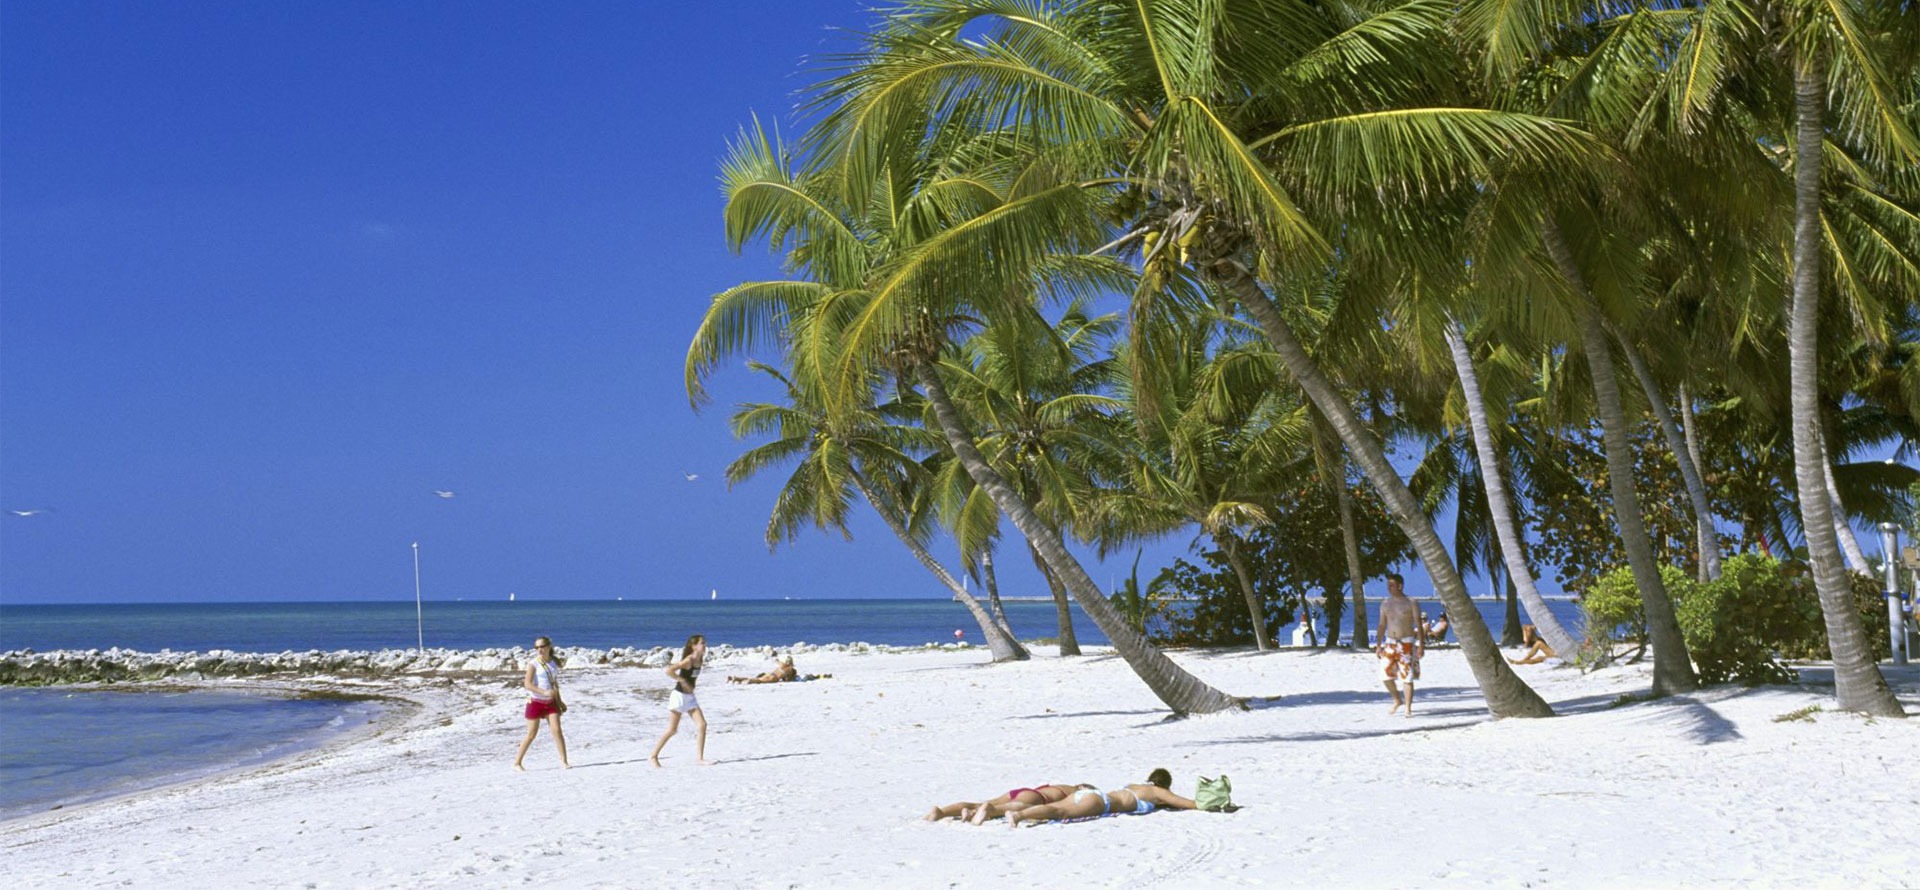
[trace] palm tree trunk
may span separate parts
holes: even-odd
[[[1633,344],[1616,330],[1615,337],[1640,384],[1679,467],[1696,520],[1696,529],[1711,529],[1712,510],[1697,462],[1670,410],[1644,358]],[[1703,569],[1708,580],[1720,578],[1722,557],[1717,539],[1713,534],[1701,534],[1697,532],[1699,553]]]
[[[1364,586],[1365,579],[1359,549],[1351,494],[1342,479],[1336,486],[1344,551],[1353,610],[1351,649],[1360,650],[1368,649],[1368,625]]]
[[[1703,468],[1690,389],[1684,378],[1678,388],[1682,428],[1686,450],[1696,470]],[[1706,574],[1707,564],[1704,556],[1709,546],[1719,552],[1719,538],[1710,517],[1696,514],[1697,551],[1702,554],[1698,579],[1703,583],[1711,579]]]
[[[985,489],[994,502],[1063,581],[1082,609],[1112,642],[1117,652],[1157,697],[1177,714],[1208,713],[1244,706],[1242,701],[1216,690],[1179,666],[1132,628],[1118,615],[1059,537],[1042,521],[978,450],[957,409],[931,363],[925,357],[915,357],[915,369],[950,447],[976,484]]]
[[[904,521],[875,495],[862,474],[856,471],[852,475],[853,483],[896,535],[923,565],[951,590],[956,600],[963,603],[976,620],[987,642],[993,663],[1026,660],[1031,657],[1023,645],[994,620],[976,598],[967,593],[961,584],[911,536]]]
[[[1459,618],[1456,630],[1466,659],[1491,712],[1498,717],[1552,717],[1552,708],[1511,670],[1480,617],[1446,548],[1411,491],[1390,464],[1381,445],[1312,359],[1274,303],[1242,263],[1231,260],[1221,263],[1232,268],[1212,270],[1211,277],[1245,307],[1270,340],[1291,375],[1334,427],[1350,455],[1382,498],[1391,516],[1411,541],[1449,613]]]
[[[1507,572],[1505,585],[1502,646],[1519,646],[1525,642],[1517,593],[1518,589],[1512,572]],[[1556,652],[1573,651],[1556,649]]]
[[[1030,544],[1029,549],[1033,562],[1047,584],[1056,608],[1058,654],[1062,656],[1078,656],[1082,654],[1073,626],[1068,595],[1063,585],[1036,548]]]
[[[1868,654],[1867,639],[1853,600],[1835,535],[1835,527],[1825,483],[1819,421],[1817,316],[1820,282],[1820,179],[1824,134],[1825,72],[1817,58],[1802,60],[1795,70],[1796,117],[1795,184],[1795,219],[1793,249],[1793,282],[1789,330],[1790,398],[1796,486],[1812,572],[1823,613],[1833,660],[1837,702],[1842,709],[1889,717],[1905,716],[1904,710],[1889,689],[1875,659]]]
[[[1525,561],[1520,534],[1502,472],[1484,398],[1466,341],[1464,328],[1457,320],[1449,319],[1445,335],[1461,385],[1487,503],[1503,564],[1538,631],[1556,652],[1571,653],[1577,651],[1577,645],[1571,635],[1548,610]]]
[[[1699,685],[1644,522],[1635,484],[1626,420],[1604,325],[1590,290],[1556,223],[1549,216],[1541,222],[1541,237],[1552,259],[1574,290],[1573,307],[1588,364],[1603,434],[1614,513],[1624,550],[1641,597],[1654,657],[1652,694],[1662,696],[1692,691]]]
[[[1229,564],[1236,576],[1252,621],[1257,650],[1261,651],[1272,650],[1274,645],[1267,628],[1263,605],[1253,585],[1251,576],[1239,551],[1238,537],[1222,530],[1216,537],[1220,539]]]
[[[1824,478],[1823,483],[1828,495],[1838,539],[1850,569],[1855,573],[1871,575],[1873,570],[1850,523],[1849,516],[1842,501],[1832,469],[1831,455],[1822,440],[1822,457],[1820,464]]]
[[[997,584],[997,576],[994,568],[992,550],[988,549],[981,556],[981,574],[983,582],[988,591],[990,608],[995,619],[1007,633],[1011,637],[1017,638],[1005,614]]]

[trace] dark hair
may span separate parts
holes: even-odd
[[[556,653],[556,648],[549,637],[545,636],[538,636],[536,640],[535,648],[536,652],[536,660],[540,660],[539,651],[539,644],[543,642],[547,645],[546,656],[544,660],[557,665],[562,664]]]
[[[1163,768],[1156,768],[1148,775],[1148,783],[1164,789],[1170,788],[1171,782],[1171,775],[1169,771]]]
[[[1404,579],[1402,575],[1396,572],[1390,572],[1385,576],[1386,580],[1404,585]]]
[[[683,659],[690,656],[692,650],[695,645],[704,642],[704,636],[701,634],[694,634],[689,636],[683,648],[681,655]]]

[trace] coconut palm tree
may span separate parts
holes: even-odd
[[[697,405],[704,391],[702,382],[723,357],[764,344],[782,344],[799,377],[818,382],[822,409],[833,418],[870,403],[873,379],[891,373],[905,385],[918,384],[949,450],[1068,588],[1138,676],[1176,713],[1218,711],[1239,703],[1185,671],[1125,625],[1059,537],[982,454],[938,367],[957,330],[1028,315],[1038,295],[1078,293],[1125,283],[1111,263],[1073,259],[1080,245],[1097,243],[1100,195],[1083,187],[1069,165],[983,133],[923,128],[911,144],[894,146],[886,164],[864,170],[873,180],[853,186],[838,167],[797,169],[788,154],[757,126],[737,140],[723,168],[728,239],[735,249],[762,237],[782,255],[796,279],[742,284],[716,295],[689,348],[686,376],[690,397]]]
[[[1578,132],[1545,117],[1456,106],[1434,84],[1449,80],[1455,67],[1443,50],[1446,5],[1417,1],[1378,12],[1300,2],[1222,4],[1200,0],[1127,3],[1084,1],[1059,7],[941,0],[905,5],[824,93],[840,103],[819,134],[850,180],[862,180],[915,132],[1010,130],[1038,143],[1065,147],[1087,166],[1131,187],[1122,239],[1177,258],[1258,325],[1299,387],[1322,412],[1411,539],[1459,626],[1463,649],[1494,714],[1544,716],[1551,710],[1506,667],[1437,536],[1376,441],[1297,336],[1286,307],[1288,271],[1322,267],[1334,255],[1323,232],[1342,225],[1345,262],[1362,266],[1386,250],[1417,254],[1425,234],[1456,222],[1412,209],[1431,194],[1474,189],[1476,176],[1499,163],[1548,164],[1588,150]],[[1135,327],[1151,319],[1156,288],[1137,290]]]
[[[799,459],[776,501],[766,532],[770,548],[794,538],[807,523],[851,537],[846,525],[851,492],[858,491],[910,551],[974,616],[995,662],[1025,660],[1030,654],[927,550],[928,530],[909,507],[915,482],[924,483],[931,473],[912,457],[938,446],[925,430],[886,421],[887,416],[911,415],[913,409],[893,404],[831,418],[817,406],[817,397],[771,366],[752,361],[749,367],[775,380],[785,392],[787,403],[748,403],[738,406],[730,422],[736,437],[773,436],[772,440],[752,448],[728,465],[726,476],[730,487],[772,467]]]

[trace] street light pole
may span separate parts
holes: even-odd
[[[416,593],[416,624],[418,649],[424,655],[423,615],[421,605],[421,595],[419,561],[419,545],[417,541],[412,544]]]
[[[1891,522],[1881,522],[1879,526],[1882,548],[1884,588],[1889,624],[1889,639],[1893,665],[1906,665],[1907,659],[1900,587],[1898,576],[1898,526]]]

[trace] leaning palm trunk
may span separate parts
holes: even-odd
[[[1517,525],[1501,469],[1481,387],[1466,344],[1464,330],[1457,320],[1449,320],[1445,335],[1461,385],[1488,506],[1505,568],[1539,633],[1555,651],[1570,658],[1579,645],[1550,612],[1525,561]]]
[[[1824,134],[1825,73],[1818,58],[1802,61],[1795,72],[1796,130],[1793,274],[1788,342],[1795,482],[1812,571],[1824,618],[1833,661],[1837,702],[1842,709],[1889,717],[1906,716],[1869,652],[1865,636],[1838,548],[1825,478],[1818,468],[1824,463],[1820,438],[1817,363],[1817,315],[1820,285],[1820,179]]]
[[[1643,390],[1658,424],[1679,467],[1696,520],[1699,553],[1705,577],[1714,580],[1720,578],[1722,557],[1716,536],[1711,534],[1712,512],[1706,490],[1693,453],[1688,447],[1684,434],[1675,420],[1644,358],[1632,343],[1616,331],[1615,336]]]
[[[1657,697],[1696,690],[1697,679],[1643,519],[1634,478],[1626,421],[1604,324],[1587,285],[1557,224],[1547,217],[1541,225],[1542,240],[1556,266],[1574,289],[1573,306],[1592,380],[1597,411],[1601,421],[1613,510],[1624,550],[1642,600],[1649,637],[1654,653],[1652,693]]]
[[[1361,564],[1351,496],[1343,480],[1336,488],[1343,543],[1353,611],[1351,648],[1358,650],[1368,649],[1369,632],[1364,587],[1364,574]]]
[[[1685,379],[1680,382],[1678,394],[1681,412],[1681,420],[1685,447],[1690,459],[1697,470],[1704,466],[1698,441],[1691,393]],[[1704,555],[1709,546],[1719,553],[1719,539],[1710,517],[1696,515],[1697,549],[1702,555],[1698,580],[1703,583],[1711,579],[1706,574],[1706,562]]]
[[[1822,457],[1820,464],[1839,543],[1851,570],[1856,573],[1872,575],[1872,568],[1851,525],[1834,477],[1831,459],[1822,442]]]
[[[1082,654],[1073,626],[1067,591],[1038,549],[1030,544],[1029,549],[1033,562],[1047,584],[1056,609],[1058,655],[1063,656],[1077,656]]]
[[[1216,536],[1223,545],[1223,550],[1240,586],[1253,626],[1257,649],[1263,651],[1273,649],[1274,645],[1267,628],[1263,604],[1254,587],[1251,576],[1239,551],[1239,542],[1237,537],[1223,530]]]
[[[1211,264],[1209,276],[1242,304],[1262,329],[1293,378],[1332,425],[1355,462],[1381,496],[1390,514],[1412,543],[1447,610],[1460,622],[1455,627],[1464,655],[1491,712],[1498,717],[1552,717],[1552,708],[1517,676],[1503,658],[1447,552],[1447,548],[1421,510],[1418,501],[1388,461],[1382,447],[1306,351],[1274,303],[1242,263],[1227,257]]]
[[[981,574],[983,582],[988,591],[990,608],[995,619],[1010,637],[1017,638],[1005,614],[997,584],[997,577],[994,569],[992,552],[990,548],[981,555]]]
[[[1241,701],[1216,690],[1179,666],[1124,621],[1065,547],[1058,534],[1042,521],[979,451],[933,366],[924,358],[915,359],[915,369],[950,447],[976,484],[980,486],[1062,580],[1087,615],[1106,634],[1117,652],[1157,697],[1177,714],[1217,712],[1242,705]]]
[[[963,586],[916,540],[910,534],[904,520],[876,496],[861,473],[856,472],[851,475],[856,487],[897,536],[926,568],[935,575],[972,614],[986,639],[993,662],[1028,660],[1030,655],[1023,645],[1013,638]]]

